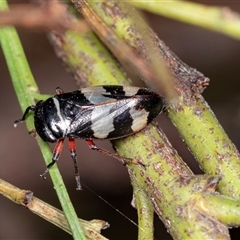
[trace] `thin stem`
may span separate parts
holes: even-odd
[[[239,14],[224,6],[221,7],[217,6],[207,6],[203,4],[196,3],[189,1],[173,0],[175,1],[152,1],[140,0],[136,1],[134,0],[129,0],[128,3],[129,3],[137,8],[141,9],[169,18],[173,19],[204,28],[224,34],[229,36],[233,38],[240,39],[240,21]]]
[[[32,92],[37,92],[38,90],[37,84],[35,82],[30,69],[22,47],[16,30],[12,27],[0,28],[0,39],[2,48],[5,56],[12,80],[19,102],[23,111],[29,106],[34,104],[34,98]],[[72,205],[66,189],[59,172],[56,166],[54,166],[50,173],[53,183],[57,193],[58,197],[67,219],[73,234],[74,239],[85,239],[84,232],[79,224],[77,216]],[[46,163],[49,163],[52,156],[51,151],[47,143],[43,142],[39,137],[36,138]],[[33,129],[33,122],[31,117],[26,123],[29,132]],[[0,10],[4,10],[8,9],[6,1],[2,0],[0,3]]]

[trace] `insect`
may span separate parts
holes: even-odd
[[[134,159],[125,158],[98,147],[94,144],[93,139],[118,139],[132,134],[138,132],[162,112],[165,107],[164,100],[156,93],[146,88],[131,87],[127,86],[107,85],[102,86],[95,86],[81,89],[71,92],[65,93],[59,88],[56,89],[56,95],[44,101],[37,102],[36,105],[29,106],[25,111],[22,118],[14,122],[15,128],[19,122],[25,121],[30,110],[34,112],[34,123],[37,134],[45,141],[52,143],[57,142],[54,149],[51,163],[47,165],[45,172],[40,176],[46,180],[46,175],[49,170],[59,159],[63,146],[64,139],[67,137],[69,140],[69,148],[72,159],[74,163],[76,183],[77,183],[77,190],[81,190],[80,176],[78,168],[75,143],[75,139],[84,139],[90,148],[113,157],[125,163],[130,162],[137,163]]]

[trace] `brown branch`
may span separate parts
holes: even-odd
[[[161,95],[170,100],[174,97],[176,93],[171,85],[171,75],[165,67],[163,61],[160,65],[161,67],[167,75],[168,81],[160,81],[159,77],[156,70],[153,65],[146,61],[141,58],[137,52],[118,37],[111,28],[107,26],[103,20],[97,15],[87,3],[86,1],[72,1],[75,5],[79,12],[81,12],[86,19],[89,25],[98,36],[113,53],[115,55],[122,65],[134,72],[151,88],[154,88]]]
[[[19,27],[30,29],[39,30],[66,30],[70,29],[76,31],[84,32],[90,29],[84,20],[80,21],[73,21],[68,13],[68,10],[66,6],[56,1],[45,2],[48,3],[41,6],[36,6],[27,4],[23,4],[13,5],[9,11],[0,11],[0,26],[13,25]]]
[[[23,190],[16,187],[1,179],[0,180],[0,194],[14,202],[20,205],[25,207],[33,213],[48,221],[67,232],[67,233],[72,234],[65,216],[62,211],[33,196],[33,192],[27,190]],[[88,239],[106,240],[106,238],[101,235],[100,231],[109,227],[109,225],[107,222],[100,220],[84,221],[86,220],[79,219],[79,223],[84,227],[85,233]]]

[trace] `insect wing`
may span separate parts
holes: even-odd
[[[81,118],[86,118],[85,125],[79,124],[79,119],[76,119],[77,123],[71,123],[77,126],[78,124],[78,129],[75,130],[72,136],[76,137],[104,139],[119,138],[133,133],[134,132],[132,128],[133,123],[133,119],[131,115],[130,110],[135,106],[138,101],[137,99],[132,99],[128,99],[116,100],[102,104],[96,104],[91,110],[87,112],[83,112]]]
[[[148,89],[135,87],[115,86],[97,86],[93,87],[85,88],[73,92],[59,95],[57,95],[61,103],[61,109],[64,109],[64,115],[72,120],[67,131],[66,136],[76,138],[84,138],[109,139],[120,138],[129,135],[142,129],[154,118],[161,112],[163,104],[160,96]]]
[[[147,89],[134,87],[112,86],[99,86],[97,87],[93,87],[81,89],[81,92],[84,96],[92,105],[87,109],[79,113],[72,125],[77,127],[71,133],[71,137],[106,139],[114,139],[129,135],[140,130],[146,126],[151,120],[157,116],[162,109],[162,100],[159,95]]]
[[[81,93],[84,94],[85,98],[90,102],[93,104],[105,104],[112,101],[114,99],[118,100],[123,99],[130,98],[136,94],[140,88],[136,87],[125,86],[111,85],[106,85],[104,86],[97,86],[85,88],[81,89]]]

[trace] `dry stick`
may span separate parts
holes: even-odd
[[[0,180],[0,194],[6,197],[12,201],[20,205],[25,207],[33,213],[48,221],[67,232],[67,233],[71,234],[71,230],[65,216],[64,216],[63,212],[56,208],[37,198],[33,196],[33,192],[27,190],[23,190],[16,187],[8,183],[1,179]],[[107,239],[100,234],[101,230],[110,226],[107,222],[100,220],[85,221],[79,218],[79,223],[83,226],[86,235],[89,239],[93,239],[105,240]]]
[[[0,11],[0,26],[13,25],[16,27],[20,27],[35,30],[47,30],[45,29],[52,30],[66,30],[70,29],[72,30],[84,32],[90,29],[84,21],[73,21],[69,17],[66,6],[56,1],[52,1],[48,2],[40,7],[27,4],[20,4],[12,5],[10,11]]]

